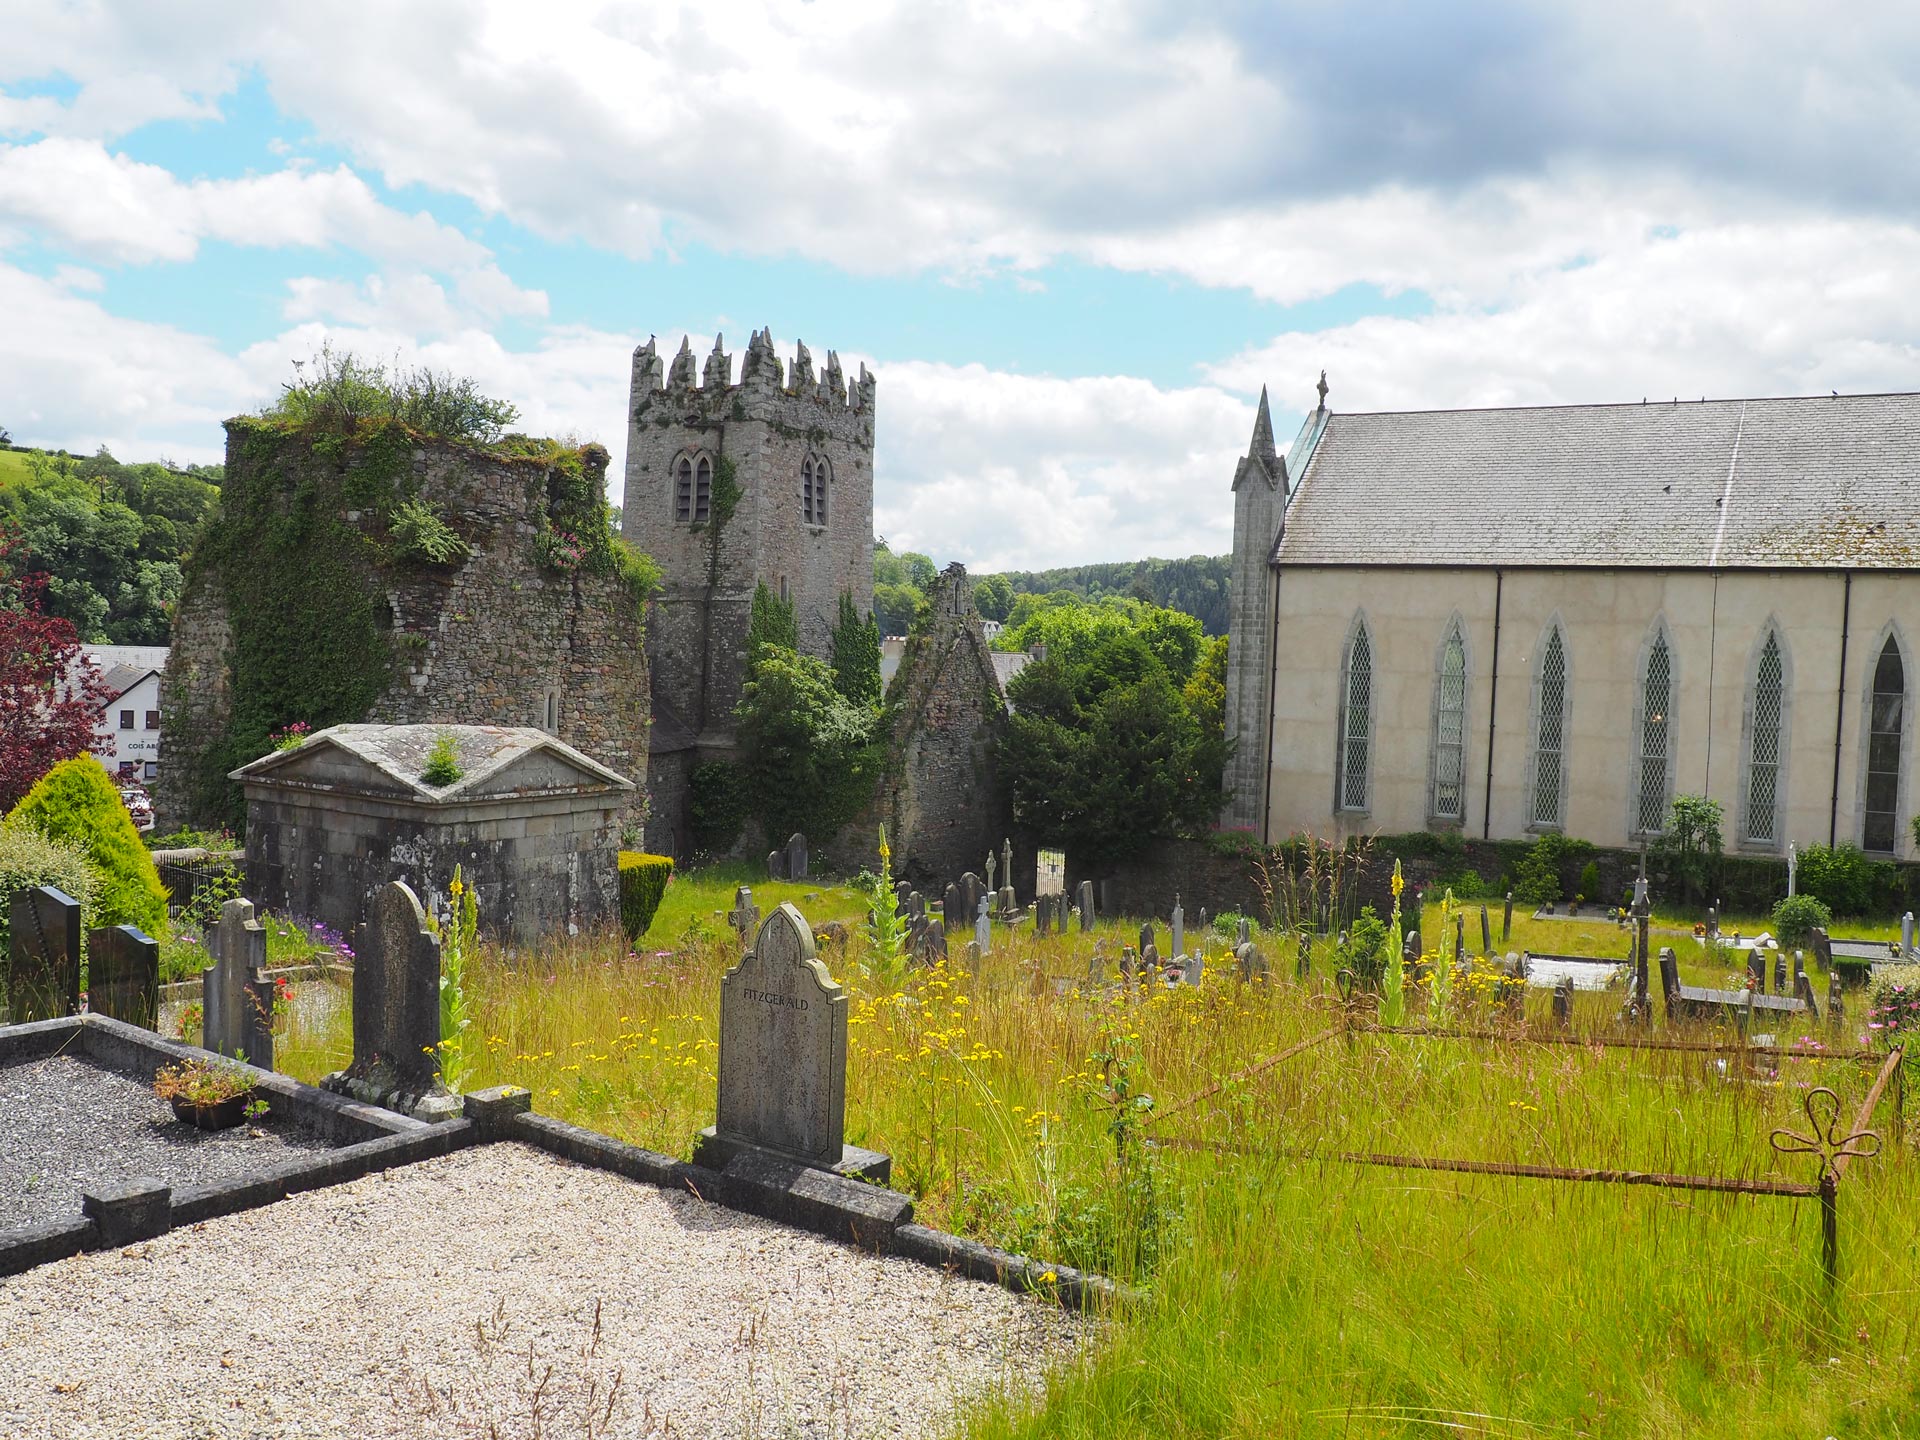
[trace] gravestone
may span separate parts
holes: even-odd
[[[1901,949],[1903,962],[1911,961],[1913,957],[1915,925],[1915,917],[1911,910],[1903,915],[1901,922]]]
[[[997,861],[994,853],[990,849],[985,859],[985,892],[989,894],[997,893],[995,878],[997,871]]]
[[[1170,919],[1170,953],[1177,957],[1185,955],[1184,913],[1177,891]]]
[[[1843,988],[1837,973],[1830,972],[1828,994],[1828,1022],[1830,1030],[1838,1032],[1844,1024],[1845,1012],[1843,996]]]
[[[1816,926],[1811,928],[1811,933],[1816,963],[1831,976],[1835,975],[1834,963],[1830,936],[1824,927]]]
[[[960,886],[956,883],[949,883],[945,889],[942,902],[942,924],[945,929],[956,928],[965,921],[964,902]]]
[[[1801,952],[1796,951],[1793,978],[1793,993],[1807,1008],[1809,1015],[1817,1022],[1820,1013],[1811,979],[1805,970]]]
[[[203,1047],[267,1070],[273,1066],[272,1007],[275,986],[261,974],[267,957],[265,929],[254,917],[253,903],[242,897],[226,901],[207,939],[207,950],[213,961],[203,972]]]
[[[785,878],[791,881],[801,881],[809,878],[809,858],[807,838],[804,833],[796,832],[790,836],[785,848]]]
[[[1107,978],[1106,949],[1106,939],[1096,940],[1088,961],[1086,980],[1089,987],[1104,983]]]
[[[1747,967],[1750,986],[1761,993],[1765,993],[1767,987],[1766,966],[1764,953],[1757,949],[1749,951]]]
[[[1552,1011],[1554,1021],[1563,1029],[1570,1028],[1575,987],[1570,976],[1556,984],[1552,993]]]
[[[1141,952],[1155,946],[1155,932],[1151,921],[1141,924],[1138,939],[1138,946]]]
[[[376,890],[368,917],[356,931],[352,1006],[354,1058],[347,1070],[326,1077],[325,1088],[425,1121],[452,1120],[461,1114],[463,1102],[442,1084],[439,1048],[442,1038],[440,1004],[441,944],[411,888],[396,880]]]
[[[88,1010],[150,1030],[155,1028],[158,1011],[158,943],[131,924],[93,930],[88,937]]]
[[[78,1012],[79,1004],[81,905],[56,887],[42,885],[16,891],[11,898],[8,970],[3,995],[14,1024],[61,1018]]]
[[[977,905],[973,941],[982,956],[991,951],[991,922],[989,916],[988,903],[984,895]]]
[[[1135,981],[1138,969],[1136,948],[1130,945],[1123,945],[1121,958],[1119,964],[1119,970],[1123,986],[1130,988]]]
[[[1311,939],[1309,933],[1303,929],[1298,933],[1297,946],[1296,978],[1300,981],[1308,980],[1311,972]]]
[[[1157,945],[1150,943],[1142,948],[1140,955],[1140,964],[1139,979],[1143,989],[1162,983],[1164,978],[1163,963]]]
[[[1095,917],[1092,881],[1082,880],[1078,890],[1078,907],[1080,931],[1084,934],[1092,928]]]
[[[897,913],[905,913],[907,909],[907,901],[912,892],[911,883],[903,879],[895,882],[894,893]]]
[[[1036,897],[1034,931],[1035,937],[1046,937],[1051,933],[1054,910],[1054,896],[1050,894],[1043,894]]]
[[[1237,952],[1240,947],[1250,943],[1250,924],[1247,918],[1243,916],[1239,919],[1236,933],[1235,948]]]
[[[767,869],[770,880],[778,880],[786,878],[785,871],[785,853],[780,850],[769,851],[767,859]]]
[[[1453,956],[1456,962],[1465,956],[1464,933],[1464,915],[1456,911],[1455,918],[1456,932]]]
[[[1202,979],[1203,969],[1203,958],[1198,952],[1180,959],[1182,978],[1187,985],[1199,985]]]
[[[1709,943],[1717,941],[1719,937],[1719,928],[1718,909],[1714,906],[1709,906],[1706,913],[1705,929],[1706,937]]]
[[[741,886],[736,889],[735,906],[727,917],[730,926],[736,931],[742,950],[746,948],[759,923],[760,909],[753,899],[750,887]]]
[[[1005,885],[998,891],[996,908],[999,914],[1010,924],[1017,910],[1017,903],[1014,889],[1009,885]]]
[[[1244,982],[1266,982],[1271,974],[1269,963],[1256,945],[1244,940],[1235,950],[1239,978]]]
[[[1483,902],[1480,906],[1480,925],[1482,937],[1482,954],[1490,957],[1493,953],[1489,911],[1487,905]]]
[[[1503,946],[1509,943],[1511,929],[1514,897],[1512,891],[1505,893],[1501,942]]]
[[[1013,870],[1013,854],[1010,838],[1003,838],[1001,853],[1000,881],[1003,888],[1009,890],[1013,888],[1012,882]]]
[[[1042,849],[1036,853],[1036,895],[1063,895],[1065,891],[1065,855],[1063,851]]]
[[[1774,950],[1774,983],[1775,993],[1784,994],[1788,993],[1787,982],[1788,977],[1787,960],[1784,951]]]
[[[1204,937],[1209,933],[1208,920],[1208,913],[1204,905],[1199,911],[1197,923],[1197,933]],[[1205,943],[1203,937],[1202,944]]]
[[[981,963],[985,952],[977,940],[970,940],[967,945],[965,953],[966,966],[970,977],[977,979],[981,971]]]
[[[983,892],[983,887],[980,878],[972,872],[964,872],[960,882],[963,904],[961,924],[970,923],[977,910],[979,901]]]
[[[1421,953],[1420,937],[1418,930],[1409,930],[1403,938],[1402,954],[1403,964],[1407,966],[1415,966],[1419,964]]]
[[[846,995],[817,958],[810,926],[795,907],[784,902],[760,925],[754,945],[723,978],[721,994],[716,1123],[697,1136],[693,1162],[720,1171],[738,1155],[766,1152],[813,1167],[887,1182],[891,1159],[844,1143],[847,1019]]]

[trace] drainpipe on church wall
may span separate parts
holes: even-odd
[[[1504,574],[1502,570],[1495,569],[1496,590],[1491,663],[1491,679],[1489,696],[1487,760],[1483,806],[1483,839],[1490,839],[1491,815],[1491,795],[1495,750],[1499,649]]]
[[[1845,684],[1848,640],[1850,623],[1850,607],[1852,572],[1847,570],[1844,576],[1842,628],[1839,653],[1839,670],[1836,694],[1834,757],[1830,812],[1829,848],[1837,844],[1837,812],[1840,783],[1842,740],[1846,690]]]

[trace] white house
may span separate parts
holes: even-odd
[[[117,775],[130,770],[133,778],[149,784],[158,774],[160,731],[160,676],[168,656],[166,647],[91,645],[83,647],[83,655],[100,671],[110,693],[95,724],[95,732],[102,744],[98,754],[109,772]]]

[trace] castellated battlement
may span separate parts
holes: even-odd
[[[791,366],[784,366],[768,329],[752,334],[741,364],[738,383],[733,380],[733,358],[724,349],[724,337],[718,334],[703,364],[698,360],[687,337],[670,362],[662,356],[653,337],[633,351],[631,391],[635,426],[701,425],[725,419],[755,419],[802,430],[825,428],[831,434],[871,445],[876,381],[863,363],[850,385],[835,351],[831,351],[816,375],[813,356],[804,342],[798,342]]]

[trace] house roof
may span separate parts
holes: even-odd
[[[153,667],[130,664],[116,664],[104,670],[101,677],[110,693],[108,699],[102,703],[109,704],[125,695],[145,679],[158,673]]]
[[[1744,568],[1909,568],[1920,564],[1920,393],[1821,397],[1328,415],[1300,471],[1272,557],[1278,564]]]
[[[315,786],[379,790],[437,804],[473,799],[596,788],[635,789],[633,782],[543,731],[528,727],[417,724],[405,725],[356,724],[335,726],[313,733],[298,747],[270,753],[229,774],[231,779],[280,781]],[[452,737],[461,778],[446,787],[434,787],[421,780],[432,749],[442,736]]]

